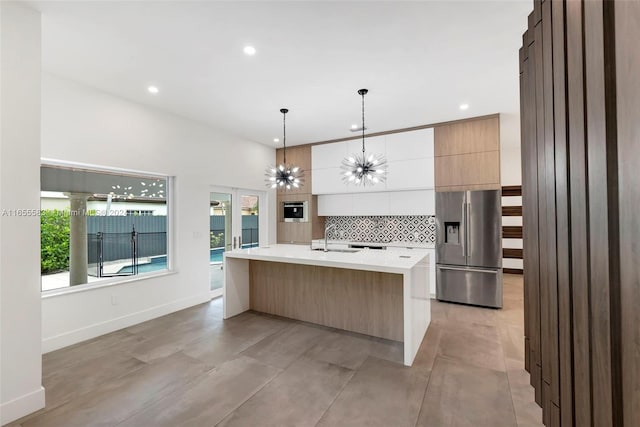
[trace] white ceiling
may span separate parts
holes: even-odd
[[[374,132],[500,112],[518,113],[518,50],[532,1],[506,0],[501,1],[356,2],[306,1],[277,2],[163,1],[28,1],[43,14],[43,62],[45,70],[120,96],[203,122],[256,142],[274,146],[273,137],[282,137],[281,107],[287,107],[287,141],[292,145],[352,136],[349,126],[361,122],[359,88],[369,88],[366,100],[367,129]],[[246,44],[254,45],[258,53],[250,58],[242,52]],[[145,90],[150,83],[159,87],[160,94],[153,96]],[[458,110],[461,102],[471,105],[467,111]]]

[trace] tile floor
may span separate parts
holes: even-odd
[[[47,407],[10,425],[27,427],[44,426],[129,426],[133,427],[170,426],[428,426],[540,426],[541,411],[533,401],[533,392],[523,367],[523,319],[522,278],[505,274],[504,310],[493,310],[432,301],[432,322],[414,365],[409,368],[402,365],[402,346],[398,343],[280,318],[249,312],[223,322],[221,300],[216,300],[47,354],[43,358],[43,382],[46,389]]]

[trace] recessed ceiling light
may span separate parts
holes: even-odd
[[[160,93],[158,87],[154,86],[150,86],[147,88],[149,93],[154,94]]]
[[[358,125],[356,124],[352,124],[351,127],[351,129],[357,129],[358,127]]]
[[[250,45],[246,46],[245,46],[243,50],[245,54],[251,56],[255,55],[256,51],[256,49],[252,46],[248,46]]]
[[[459,106],[460,110],[467,110],[469,108],[469,104],[465,104],[467,103],[463,104],[462,104]]]
[[[275,138],[274,137],[273,142],[276,143],[280,142],[280,139],[279,138]]]

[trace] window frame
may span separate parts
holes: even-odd
[[[116,175],[125,175],[143,178],[157,178],[165,180],[167,213],[166,235],[167,257],[167,269],[154,272],[140,273],[134,276],[128,276],[105,278],[95,282],[42,291],[42,281],[40,281],[40,293],[42,298],[46,298],[118,285],[130,283],[176,274],[174,259],[175,228],[174,224],[175,208],[174,203],[175,177],[167,174],[106,166],[46,158],[41,158],[40,167],[55,167]]]

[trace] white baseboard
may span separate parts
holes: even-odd
[[[124,316],[112,319],[43,339],[42,344],[42,352],[46,353],[102,335],[112,332],[177,311],[199,304],[209,301],[211,299],[209,291],[206,293],[189,297],[162,305],[153,307]]]
[[[45,405],[45,389],[41,386],[40,388],[10,401],[1,403],[0,406],[0,425],[4,425],[30,414],[44,407]]]

